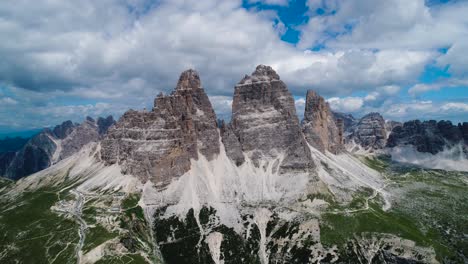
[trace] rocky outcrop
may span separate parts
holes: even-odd
[[[285,156],[279,167],[281,173],[298,170],[306,172],[315,167],[308,146],[302,134],[295,108],[294,99],[276,72],[270,66],[259,65],[250,76],[246,75],[235,87],[232,109],[232,121],[223,138],[227,149],[241,147],[242,152],[250,158],[257,167],[261,160],[277,158],[280,154]],[[237,163],[243,162],[238,150],[226,154]]]
[[[106,118],[105,124],[100,127],[94,119],[87,117],[85,121],[81,124],[75,124],[70,121],[66,121],[52,129],[45,129],[40,133],[29,140],[21,149],[16,152],[11,152],[0,157],[0,175],[15,180],[29,175],[49,167],[53,164],[74,154],[80,150],[85,145],[91,142],[98,142],[106,132],[109,124],[112,123],[113,117]]]
[[[343,150],[344,120],[339,118],[335,120],[335,118],[326,100],[315,92],[316,91],[308,90],[306,98],[306,103],[304,117],[302,124],[303,132],[307,141],[308,141],[310,145],[316,148],[322,152],[329,151],[336,154]]]
[[[156,184],[165,184],[175,177],[181,176],[190,169],[190,159],[198,159],[199,153],[211,161],[219,152],[219,136],[215,114],[207,95],[202,87],[198,73],[193,70],[187,70],[181,74],[175,90],[169,95],[165,96],[161,94],[155,99],[154,108],[150,111],[127,111],[114,126],[110,128],[107,136],[102,142],[101,157],[108,164],[120,163],[123,173],[136,175],[144,181],[149,180]]]
[[[59,125],[56,126],[53,130],[51,134],[55,136],[55,137],[59,139],[63,139],[67,137],[73,130],[79,124],[74,124],[72,121],[68,120]]]
[[[85,145],[91,142],[97,142],[100,138],[100,136],[97,124],[95,120],[89,117],[87,117],[85,121],[81,124],[74,127],[74,128],[66,137],[61,140],[60,145],[61,150],[59,155],[58,160],[64,159],[76,153]]]
[[[402,126],[403,124],[400,122],[389,120],[388,119],[385,123],[385,126],[387,137],[389,136],[394,128],[398,126]]]
[[[462,135],[466,145],[467,143],[468,145],[468,122],[462,122],[464,123],[459,123],[458,126],[461,131],[462,131]]]
[[[115,124],[115,121],[112,115],[109,115],[109,116],[105,118],[99,117],[97,120],[98,132],[100,136],[101,136],[107,133],[108,129],[113,125]]]
[[[223,120],[220,125],[220,129],[223,145],[224,143],[226,153],[228,157],[229,157],[234,161],[237,166],[239,166],[244,163],[245,159],[242,149],[242,147],[230,124],[226,124]]]
[[[438,122],[434,120],[426,121],[422,122],[418,120],[412,120],[404,123],[402,126],[398,126],[393,129],[388,139],[387,146],[391,148],[399,146],[412,145],[416,148],[417,151],[435,154],[441,151],[446,147],[450,147],[456,144],[467,142],[466,132],[468,129],[468,123],[459,124],[458,126],[453,124],[449,121],[440,121]]]
[[[372,150],[381,149],[385,147],[387,138],[385,121],[382,116],[378,113],[370,113],[360,119],[353,132],[350,136],[350,140],[359,145],[363,148],[367,150]]]
[[[16,152],[10,151],[6,152],[4,152],[0,153],[0,176],[6,175],[6,172],[14,158],[16,154]]]

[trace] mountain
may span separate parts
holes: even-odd
[[[174,178],[182,175],[190,169],[190,159],[197,159],[200,154],[212,159],[219,151],[219,138],[215,113],[207,96],[202,87],[198,73],[190,69],[182,73],[174,92],[165,96],[161,94],[155,99],[155,105],[151,112],[128,110],[109,131],[107,136],[102,142],[101,157],[106,164],[118,164],[122,166],[123,172],[137,176],[144,181],[149,180],[157,184],[167,184]]]
[[[234,87],[231,122],[218,121],[198,73],[194,70],[183,71],[171,94],[156,96],[152,110],[129,110],[113,125],[111,119],[98,121],[88,118],[80,125],[66,122],[55,129],[46,131],[28,143],[34,151],[34,159],[51,166],[14,182],[0,178],[0,240],[0,261],[7,263],[268,263],[461,263],[467,258],[465,215],[460,213],[468,210],[466,199],[468,173],[425,169],[396,162],[378,154],[386,149],[388,129],[396,131],[406,126],[387,122],[377,112],[367,115],[357,122],[351,116],[334,114],[323,98],[314,91],[308,91],[303,122],[299,122],[292,95],[278,74],[270,66],[260,65],[251,73],[242,78]],[[365,151],[354,153],[348,152],[342,138],[347,134],[346,144],[352,143]],[[451,134],[454,130],[445,124],[442,135]],[[462,124],[458,129],[466,136],[466,129]]]
[[[344,129],[345,133],[347,133],[351,132],[358,122],[358,121],[353,115],[339,112],[335,112],[333,111],[332,113],[335,119],[336,120],[340,119],[343,120]]]
[[[14,152],[20,149],[27,143],[28,139],[29,138],[15,137],[13,138],[7,137],[3,139],[0,139],[0,153],[10,152]]]
[[[466,132],[468,129],[468,123],[466,122],[458,125],[454,125],[449,121],[442,120],[438,122],[434,120],[426,121],[413,120],[406,122],[401,126],[398,126],[393,129],[389,137],[386,145],[391,148],[399,146],[410,145],[414,146],[418,152],[424,152],[434,154],[436,154],[444,150],[444,148],[450,148],[456,145],[461,144],[468,145],[468,137]]]
[[[328,103],[324,101],[325,99],[312,90],[308,90],[306,97],[306,103],[304,117],[302,124],[303,128],[303,132],[309,144],[323,152],[326,150],[336,154],[343,151],[344,133],[344,120],[340,118],[336,118],[333,114]]]
[[[349,136],[348,140],[350,144],[353,144],[359,148],[362,148],[367,151],[368,150],[372,151],[382,149],[385,147],[387,138],[386,123],[383,117],[378,113],[369,113],[360,119]]]
[[[260,162],[266,159],[277,160],[278,164],[273,168],[281,173],[294,173],[294,171],[307,172],[316,167],[310,155],[310,151],[303,137],[297,116],[293,98],[285,85],[270,66],[259,65],[250,76],[245,76],[235,87],[232,110],[232,120],[230,126],[235,136],[239,142],[240,150],[245,153],[246,158],[250,159],[256,167],[260,167]],[[225,145],[225,149],[232,149],[231,145]],[[238,146],[234,143],[233,147]]]
[[[360,119],[348,128],[345,145],[347,150],[353,153],[363,155],[373,154],[376,155],[389,155],[393,161],[415,165],[427,168],[449,170],[468,171],[468,144],[466,138],[466,133],[468,126],[467,122],[454,125],[449,121],[437,121],[433,120],[427,121],[414,120],[403,123],[384,119],[379,113],[370,113]],[[345,117],[345,114],[334,113],[335,121],[337,117]]]
[[[66,121],[52,129],[45,129],[40,133],[28,140],[23,147],[15,152],[11,152],[0,157],[0,176],[16,180],[42,170],[61,160],[65,159],[78,152],[82,147],[90,142],[96,142],[105,134],[108,128],[113,123],[113,119],[111,116],[105,119],[99,118],[97,122],[88,116],[82,124],[75,124],[70,121]]]

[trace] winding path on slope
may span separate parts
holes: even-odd
[[[78,232],[79,234],[80,239],[75,251],[76,252],[77,260],[77,264],[81,263],[82,251],[82,250],[86,236],[85,232],[88,227],[87,224],[81,216],[82,214],[82,210],[84,202],[84,195],[80,192],[75,189],[70,191],[76,198],[77,199],[74,206],[72,211],[70,212],[76,219],[80,225]]]

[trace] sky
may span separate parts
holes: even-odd
[[[191,67],[197,70],[219,118],[229,119],[234,87],[246,74],[250,74],[258,64],[270,65],[277,71],[295,98],[299,116],[303,115],[306,90],[313,89],[326,98],[333,110],[352,114],[358,117],[370,112],[379,112],[387,119],[402,121],[414,119],[447,119],[455,122],[468,121],[468,15],[468,1],[428,0],[300,0],[293,1],[277,0],[99,0],[64,1],[60,0],[7,0],[0,3],[0,132],[19,131],[52,126],[69,119],[79,123],[88,115],[94,117],[112,114],[117,117],[129,109],[152,109],[154,97],[160,92],[169,93],[176,85],[180,72]]]

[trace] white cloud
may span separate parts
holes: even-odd
[[[431,49],[447,46],[462,40],[466,40],[466,34],[468,30],[466,26],[468,5],[462,1],[429,7],[424,0],[415,0],[411,1],[401,0],[334,0],[332,5],[325,5],[320,1],[312,0],[308,2],[313,12],[316,8],[325,6],[325,10],[329,12],[327,16],[314,18],[305,26],[301,40],[301,46],[309,46],[328,40],[328,46],[346,48],[355,47],[369,49],[410,49],[414,50]],[[327,38],[327,34],[323,34],[326,30],[340,34],[336,39]]]
[[[161,91],[169,92],[175,86],[179,73],[190,67],[199,71],[205,88],[219,116],[228,118],[234,85],[246,74],[251,73],[257,64],[269,64],[275,68],[295,96],[305,96],[306,89],[313,89],[327,97],[345,97],[334,101],[335,106],[343,111],[359,112],[367,107],[377,108],[386,103],[388,98],[399,96],[396,87],[414,84],[427,64],[436,60],[439,66],[450,64],[451,73],[461,76],[466,72],[464,38],[459,36],[466,30],[465,4],[458,3],[430,9],[420,0],[408,4],[407,1],[342,1],[309,1],[310,10],[326,5],[327,16],[311,18],[302,28],[301,41],[297,47],[281,41],[279,34],[284,31],[284,23],[273,20],[279,17],[275,13],[241,8],[242,1],[194,0],[173,0],[169,1],[131,0],[33,1],[19,0],[14,2],[5,1],[0,4],[0,35],[9,37],[0,42],[0,84],[8,86],[17,104],[8,107],[16,107],[24,125],[50,123],[43,107],[50,107],[48,114],[61,118],[82,120],[79,114],[120,113],[130,108],[151,107],[155,96]],[[327,42],[327,48],[317,52],[305,50],[316,44]],[[442,45],[452,46],[444,56],[433,49]],[[287,5],[285,0],[258,0],[266,4]],[[0,104],[0,119],[6,120],[8,113],[4,104]],[[349,97],[357,91],[368,92],[365,98]],[[106,111],[96,106],[97,102],[110,104]],[[335,41],[326,32],[340,32],[339,36]],[[354,27],[350,32],[343,30],[344,23]],[[63,115],[51,110],[63,111]],[[330,10],[337,10],[332,16]]]
[[[0,104],[11,105],[15,105],[19,103],[15,100],[9,97],[3,97],[5,98],[0,98]]]
[[[288,0],[250,0],[247,2],[252,3],[261,3],[266,5],[270,5],[287,6],[289,4]]]
[[[457,77],[464,78],[468,78],[468,55],[466,51],[468,50],[468,36],[467,39],[453,44],[448,50],[447,53],[439,57],[437,60],[438,65],[442,67],[449,66],[448,71]],[[468,29],[466,33],[468,35]],[[468,8],[467,11],[468,13]]]
[[[416,84],[409,89],[408,92],[411,96],[416,96],[429,91],[435,91],[440,90],[441,86],[436,84]]]
[[[299,118],[302,119],[303,115],[304,117],[305,107],[306,102],[305,98],[299,98],[295,100],[295,104],[296,112]]]
[[[232,97],[230,96],[209,96],[210,101],[214,109],[216,109],[216,113],[218,118],[226,120],[229,120],[232,110]]]
[[[327,101],[330,105],[333,111],[349,113],[350,112],[355,112],[359,110],[360,110],[364,103],[363,99],[359,97],[343,97],[345,98],[332,97],[327,100]]]
[[[448,103],[445,104],[440,108],[444,111],[453,112],[455,111],[460,112],[468,112],[468,103],[452,102]]]

